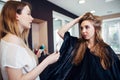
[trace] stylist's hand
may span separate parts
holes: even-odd
[[[50,64],[54,63],[59,59],[60,55],[60,53],[58,51],[57,53],[55,52],[51,54],[44,59],[46,59],[48,64]]]

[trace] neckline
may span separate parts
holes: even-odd
[[[98,56],[93,53],[93,51],[92,53],[88,47],[87,47],[86,51],[90,53],[87,53],[93,56],[98,57]]]
[[[1,39],[1,44],[3,41],[4,44],[11,45],[21,48],[25,49],[25,48],[19,45],[9,42],[5,40]]]

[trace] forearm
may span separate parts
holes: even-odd
[[[7,67],[6,68],[7,73],[8,75],[8,79],[11,80],[35,80],[47,66],[54,63],[58,60],[60,55],[58,51],[58,53],[53,53],[48,56],[37,66],[29,72],[28,70],[26,74],[23,74],[22,68],[20,69],[13,68]]]
[[[58,33],[61,38],[63,38],[66,31],[68,31],[71,27],[77,23],[78,23],[78,22],[80,18],[79,17],[77,18],[63,26],[59,29]]]
[[[36,79],[36,77],[40,75],[43,70],[49,65],[54,63],[59,59],[60,53],[59,52],[57,53],[53,53],[48,56],[35,68],[30,72],[26,74],[24,78],[26,78],[22,80],[32,80]]]
[[[24,75],[23,75],[22,79],[23,78],[22,80],[33,80],[37,78],[45,68],[49,65],[46,60],[43,60],[40,64],[31,71],[28,73]]]

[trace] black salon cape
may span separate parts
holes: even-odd
[[[56,66],[53,66],[55,67],[51,69],[46,77],[47,77],[47,80],[120,80],[120,62],[117,56],[112,49],[108,46],[107,48],[111,57],[112,56],[113,60],[114,58],[114,63],[112,65],[108,70],[104,70],[101,65],[98,57],[90,53],[90,50],[87,48],[83,59],[81,63],[77,66],[76,66],[71,63],[73,58],[73,56],[72,52],[75,46],[78,39],[75,37],[70,36],[69,32],[66,32],[64,37],[64,41],[60,50],[60,58],[56,64],[55,62]]]

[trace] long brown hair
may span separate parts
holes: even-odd
[[[30,4],[26,2],[14,1],[9,1],[7,2],[6,2],[2,9],[0,16],[0,28],[1,26],[0,35],[0,39],[6,35],[8,33],[10,33],[18,36],[19,37],[20,37],[27,42],[28,35],[29,33],[29,29],[25,29],[22,33],[23,34],[20,33],[17,21],[16,16],[16,12],[17,14],[21,14],[21,13],[23,9],[26,5],[29,6],[30,10],[31,9],[31,5]]]
[[[99,16],[96,16],[88,12],[89,13],[87,13],[80,19],[79,23],[81,26],[81,24],[84,20],[88,20],[92,22],[95,29],[95,45],[94,46],[90,51],[94,54],[100,58],[100,62],[103,68],[106,69],[110,66],[109,57],[107,54],[107,50],[106,47],[107,45],[103,40],[101,36],[101,27],[102,21]],[[75,54],[76,54],[73,60],[73,63],[77,64],[76,65],[81,62],[84,56],[86,48],[87,48],[86,40],[81,37],[78,41],[78,43],[75,49]]]
[[[33,58],[34,56],[37,62],[37,57],[35,55],[28,47],[27,45],[26,47],[25,41],[28,45],[28,39],[29,29],[24,29],[24,30],[21,34],[20,32],[18,24],[16,17],[16,13],[19,14],[21,14],[22,11],[25,6],[29,6],[30,10],[31,9],[31,5],[29,3],[25,2],[21,1],[23,2],[17,1],[10,1],[6,2],[2,9],[0,16],[0,28],[1,26],[0,33],[0,41],[2,37],[3,38],[6,34],[10,33],[17,36],[18,37],[22,38],[23,40],[22,39],[22,44],[24,44],[24,46],[27,50],[29,55],[33,56]]]

